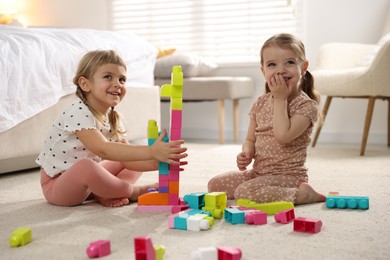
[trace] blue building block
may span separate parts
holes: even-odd
[[[245,212],[238,210],[240,209],[234,208],[226,208],[224,214],[225,221],[226,221],[232,224],[245,224]]]
[[[202,208],[205,204],[205,200],[204,200],[206,192],[198,192],[194,193],[186,194],[183,199],[187,204],[190,208],[197,209],[198,209]]]
[[[365,196],[327,196],[326,201],[326,207],[328,208],[351,209],[358,209],[367,210],[369,207],[369,198]]]

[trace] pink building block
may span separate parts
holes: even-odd
[[[298,217],[293,220],[294,222],[294,231],[298,232],[311,233],[317,233],[321,231],[322,223],[323,222],[319,219],[310,219],[303,217]]]
[[[110,242],[109,240],[98,240],[91,243],[90,244],[87,248],[86,251],[88,257],[91,258],[96,258],[105,256],[110,254],[111,253]]]
[[[237,248],[238,247],[226,246],[219,246],[221,247],[217,247],[218,253],[218,260],[240,260],[242,256],[242,254],[241,249]]]
[[[292,209],[288,209],[275,214],[274,217],[275,221],[279,223],[286,224],[292,222],[295,218],[295,213],[293,207]]]
[[[171,116],[170,129],[181,129],[182,127],[182,110],[171,110]]]
[[[135,259],[138,260],[154,260],[156,259],[156,255],[154,247],[150,238],[146,236],[145,237],[139,236],[141,237],[135,237],[134,239],[134,243]]]
[[[267,224],[267,215],[265,212],[259,211],[252,211],[254,212],[250,212],[246,214],[245,215],[245,222],[248,224],[252,224],[256,225]]]

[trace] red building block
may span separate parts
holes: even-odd
[[[150,238],[146,236],[144,237],[135,237],[134,239],[134,243],[135,259],[138,260],[154,260],[156,259],[156,255],[154,247]]]
[[[298,232],[311,233],[317,233],[321,231],[322,223],[323,222],[319,219],[310,219],[303,217],[299,217],[294,219],[294,231]]]
[[[292,222],[295,218],[295,214],[294,209],[288,209],[286,210],[285,210],[275,214],[274,217],[275,221],[279,223],[286,224]]]
[[[218,253],[218,260],[240,260],[242,256],[242,254],[241,249],[231,246],[219,246],[221,247],[217,247]]]

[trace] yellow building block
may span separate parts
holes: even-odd
[[[32,233],[30,228],[20,227],[12,233],[10,239],[9,238],[9,243],[11,247],[16,247],[23,246],[31,242],[32,238]]]
[[[237,205],[256,209],[267,213],[267,215],[273,215],[281,211],[289,209],[294,208],[294,204],[291,202],[281,201],[275,202],[261,203],[257,203],[253,201],[246,199],[238,199],[237,201]]]
[[[158,136],[158,128],[156,120],[149,120],[148,123],[147,131],[147,135],[148,139],[156,139]]]

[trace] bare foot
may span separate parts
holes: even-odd
[[[319,202],[323,202],[326,200],[326,196],[315,191],[308,183],[304,182],[305,183],[301,183],[298,189],[299,189],[295,203],[297,205],[301,204],[305,204]]]
[[[139,186],[134,186],[133,188],[133,192],[129,198],[130,201],[134,202],[138,201],[138,197],[141,195],[146,193],[149,192],[148,189],[153,188],[153,189],[157,189],[158,187],[158,183],[154,183],[154,184],[143,185]]]
[[[120,207],[129,204],[129,199],[127,198],[103,198],[95,195],[96,200],[101,204],[107,207]]]

